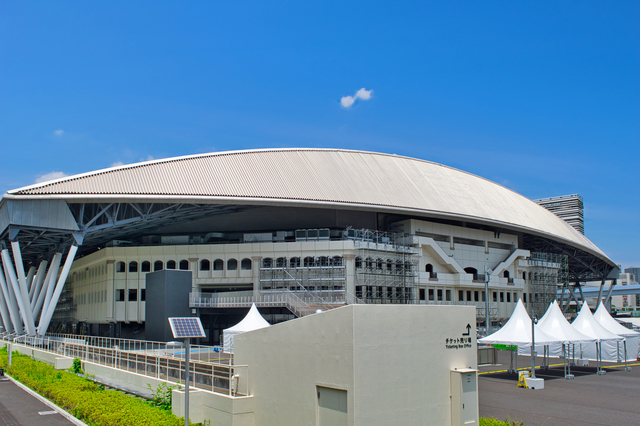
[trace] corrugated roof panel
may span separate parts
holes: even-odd
[[[247,198],[271,203],[275,200],[310,201],[341,204],[372,205],[467,217],[532,229],[581,245],[604,255],[594,244],[547,210],[517,193],[480,177],[438,164],[406,157],[358,151],[322,149],[274,149],[206,154],[154,161],[97,171],[10,191],[10,196],[50,195],[58,199],[73,194],[91,194],[185,197]]]

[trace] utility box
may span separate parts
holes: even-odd
[[[479,414],[478,393],[477,376],[478,370],[466,368],[451,370],[450,375],[451,407],[451,426],[479,425]]]

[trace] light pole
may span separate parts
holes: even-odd
[[[491,275],[492,269],[487,270],[486,265],[484,266],[485,280],[485,327],[487,336],[491,334],[490,329],[491,331],[491,322],[489,314],[489,283]]]
[[[535,325],[537,324],[538,320],[534,316],[531,321],[532,333],[531,357],[531,378],[535,378],[535,358],[536,354],[535,349]]]

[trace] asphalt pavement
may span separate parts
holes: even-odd
[[[0,426],[58,426],[85,425],[77,419],[70,419],[60,412],[60,409],[51,403],[43,402],[42,397],[38,397],[27,391],[6,376],[0,377]]]
[[[624,364],[603,363],[607,375],[597,375],[595,362],[590,362],[590,367],[572,367],[571,372],[575,377],[572,381],[564,378],[563,360],[550,358],[550,368],[546,370],[536,369],[536,377],[545,378],[544,389],[532,390],[518,387],[518,375],[506,372],[510,365],[510,355],[508,351],[499,351],[498,365],[480,367],[479,384],[479,408],[481,417],[493,417],[499,420],[503,420],[508,417],[512,420],[524,421],[525,426],[629,425],[640,425],[640,404],[638,398],[640,391],[640,362],[630,362],[631,371],[625,371]],[[519,368],[530,366],[530,357],[517,357],[517,364]],[[538,357],[536,365],[540,365],[541,359]]]

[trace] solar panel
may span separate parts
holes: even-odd
[[[174,338],[202,338],[206,337],[204,330],[201,323],[200,318],[194,317],[180,317],[178,318],[168,318]]]

